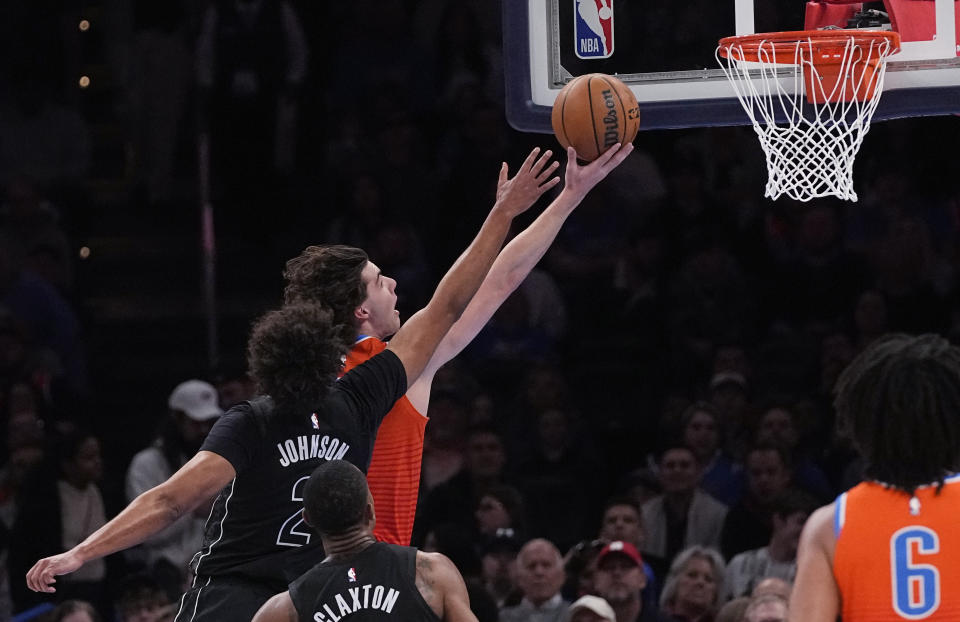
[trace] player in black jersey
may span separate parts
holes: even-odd
[[[137,497],[124,511],[73,549],[37,562],[27,574],[27,585],[35,591],[54,592],[55,577],[77,570],[86,562],[138,544],[217,494],[207,525],[204,546],[191,563],[197,578],[181,602],[177,622],[249,620],[261,605],[314,563],[320,543],[300,515],[303,486],[314,468],[324,460],[345,459],[366,470],[379,423],[395,402],[420,375],[443,336],[462,313],[480,285],[504,241],[514,217],[529,207],[532,202],[497,201],[472,243],[444,276],[429,303],[400,327],[384,351],[336,381],[350,328],[318,305],[297,303],[267,314],[255,327],[248,348],[251,370],[265,396],[234,407],[218,420],[198,453],[164,483]],[[356,287],[356,273],[342,274],[343,286],[332,294],[357,297],[358,313],[370,304],[387,317],[397,317],[395,283],[364,257],[359,265],[362,287]],[[524,192],[541,192],[557,183],[544,156],[527,160],[516,177],[508,181],[503,168],[497,198],[506,184],[515,184]]]
[[[320,534],[327,557],[289,585],[289,590],[272,597],[253,618],[253,622],[289,622],[296,620],[307,622],[369,622],[392,619],[408,622],[477,622],[470,609],[467,589],[462,576],[450,560],[441,554],[421,552],[414,548],[378,542],[372,534],[376,519],[372,497],[363,474],[348,461],[330,461],[322,464],[314,471],[305,487],[303,517]]]

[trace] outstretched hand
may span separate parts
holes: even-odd
[[[621,164],[633,150],[633,144],[629,143],[625,145],[618,143],[608,149],[595,160],[585,165],[580,165],[577,161],[576,150],[572,147],[567,147],[567,160],[564,192],[574,193],[576,200],[581,200],[597,184],[606,177],[608,173]]]
[[[29,588],[36,592],[52,593],[56,591],[53,585],[56,581],[55,577],[73,572],[82,566],[82,562],[71,550],[64,553],[42,559],[36,563],[26,575],[26,581]]]
[[[546,192],[558,184],[560,180],[557,176],[550,177],[560,164],[556,161],[550,161],[553,154],[551,150],[547,150],[537,157],[540,152],[540,148],[536,146],[529,154],[513,178],[508,178],[509,170],[506,161],[502,164],[497,185],[496,202],[497,207],[503,210],[511,217],[515,217],[528,209]]]

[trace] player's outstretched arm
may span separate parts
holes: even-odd
[[[516,237],[500,252],[479,289],[460,318],[442,340],[423,373],[408,390],[407,397],[419,412],[425,413],[428,407],[431,383],[436,370],[460,353],[473,339],[512,292],[520,285],[546,252],[556,237],[565,221],[588,193],[632,152],[633,144],[615,145],[590,164],[582,166],[577,162],[574,148],[568,148],[564,188],[536,220]],[[528,193],[517,193],[514,187],[506,187],[501,176],[498,192],[497,202],[512,201],[521,205],[528,200],[530,205],[538,198]],[[524,173],[522,169],[512,181],[519,180]]]
[[[56,576],[74,572],[87,562],[136,545],[173,523],[181,516],[218,492],[235,477],[235,471],[227,460],[212,452],[200,451],[165,482],[139,496],[118,515],[68,552],[39,560],[27,573],[26,582],[31,591],[55,593]]]
[[[790,600],[789,622],[836,622],[840,607],[840,595],[833,572],[832,563],[835,541],[833,529],[834,503],[819,509],[810,516],[802,532],[797,557],[797,572]]]
[[[477,236],[442,279],[429,303],[407,321],[390,341],[389,347],[403,361],[409,387],[418,378],[444,335],[461,315],[482,282],[501,247],[514,217],[527,210],[534,200],[559,182],[559,178],[551,177],[554,167],[549,166],[550,151],[540,154],[540,149],[535,149],[528,155],[515,179],[509,179],[506,162],[501,167],[498,186],[500,190],[517,186],[517,190],[535,197],[525,201],[497,201],[484,222]]]
[[[253,618],[251,622],[298,622],[299,618],[295,607],[289,594],[289,591],[285,591],[270,598],[258,611]]]

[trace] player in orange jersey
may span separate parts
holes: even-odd
[[[790,622],[834,622],[840,614],[845,622],[872,622],[910,620],[960,620],[960,477],[960,349],[938,336],[891,335],[877,340],[852,362],[838,379],[835,402],[839,426],[850,434],[865,463],[865,481],[838,497],[834,503],[816,511],[807,522],[800,543],[797,575],[790,606]]]
[[[564,188],[537,219],[504,247],[471,303],[441,343],[420,379],[412,385],[383,421],[378,431],[367,477],[378,515],[375,534],[379,541],[409,546],[413,527],[420,477],[422,452],[432,380],[436,371],[466,347],[504,301],[520,284],[545,253],[567,218],[590,190],[631,153],[633,147],[629,144],[621,147],[617,144],[587,166],[578,165],[574,149],[568,149]],[[287,263],[285,298],[287,303],[303,300],[322,302],[331,307],[340,320],[357,325],[357,342],[347,358],[344,373],[386,348],[385,341],[400,327],[400,319],[395,307],[394,280],[378,274],[376,288],[386,289],[389,295],[383,296],[368,291],[359,274],[368,259],[360,249],[342,246],[312,246]],[[558,163],[548,164],[552,153],[533,149],[513,179],[509,178],[506,162],[502,166],[497,186],[496,203],[530,207],[552,184],[546,181]],[[344,270],[354,270],[356,287],[349,293],[339,287],[333,292],[328,284],[342,284]]]

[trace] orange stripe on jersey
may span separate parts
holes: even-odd
[[[873,482],[863,482],[837,499],[835,530],[837,536],[833,568],[842,599],[842,619],[860,622],[880,622],[908,620],[960,620],[960,476],[950,477],[938,495],[934,486],[920,487],[913,500],[909,495]]]
[[[425,429],[428,418],[417,411],[405,396],[399,399],[379,427],[367,474],[367,479],[373,499],[377,519],[374,534],[379,541],[407,546],[411,540],[418,496]],[[348,354],[343,374],[385,349],[386,343],[371,336],[358,341]]]

